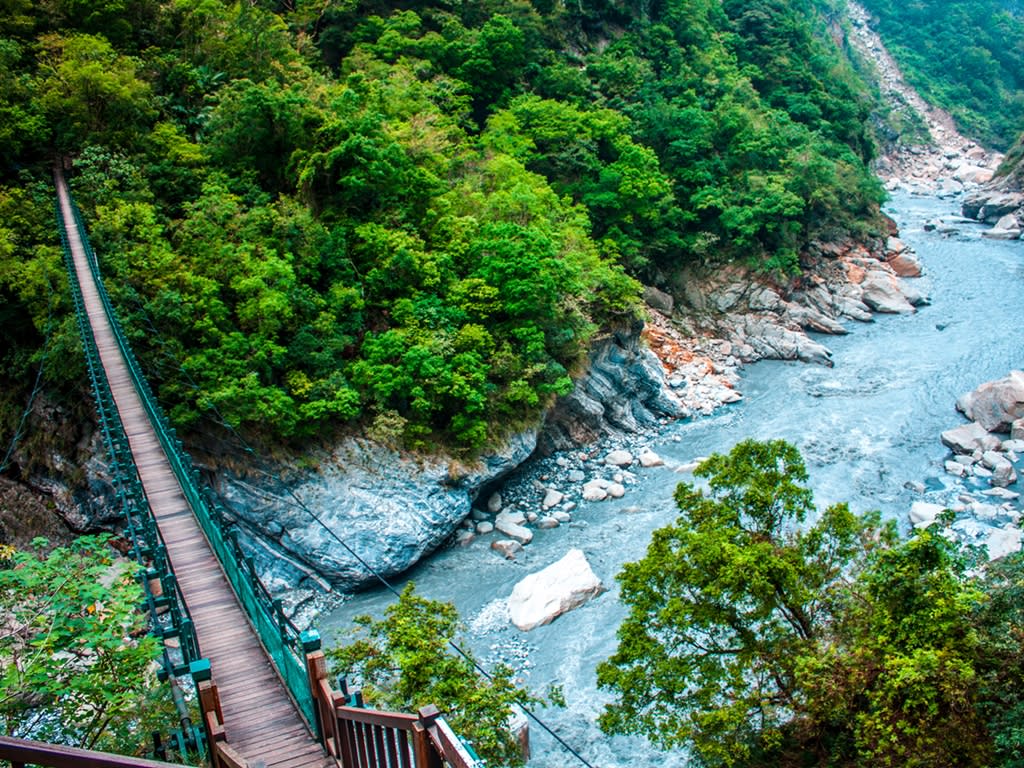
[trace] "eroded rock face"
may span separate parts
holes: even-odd
[[[220,491],[238,518],[245,548],[252,552],[269,586],[279,589],[331,587],[350,590],[375,580],[356,555],[384,576],[399,574],[446,540],[469,514],[471,504],[479,490],[524,462],[535,447],[535,433],[522,433],[508,443],[504,449],[467,468],[443,459],[414,459],[367,440],[346,440],[328,455],[319,456],[319,466],[313,470],[281,469],[244,478],[225,472],[219,479]],[[319,517],[322,524],[294,501],[291,493]]]
[[[594,573],[583,552],[578,549],[572,549],[560,560],[540,571],[529,575],[516,584],[508,603],[510,619],[520,630],[527,631],[549,623],[559,616],[580,606],[605,591],[603,584]]]
[[[656,425],[661,418],[679,418],[688,415],[688,411],[666,385],[665,371],[657,356],[640,341],[641,324],[609,334],[592,347],[589,370],[577,381],[573,392],[559,399],[547,415],[539,443],[540,450],[546,453],[594,441],[602,437],[632,434]]]

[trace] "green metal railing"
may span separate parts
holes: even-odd
[[[94,334],[90,325],[58,201],[56,213],[78,326],[84,349],[89,377],[105,445],[111,458],[110,470],[118,504],[126,523],[133,556],[144,569],[138,574],[143,586],[151,633],[164,642],[163,675],[187,675],[190,663],[202,657],[192,620],[169,563],[164,543],[152,515],[100,357]],[[176,647],[165,642],[171,638],[177,638]]]
[[[98,261],[89,243],[80,212],[72,200],[71,205],[75,221],[100,298],[135,388],[185,497],[268,654],[311,729],[315,727],[314,705],[305,665],[305,653],[320,648],[320,638],[316,631],[301,632],[285,614],[280,601],[273,598],[258,577],[251,558],[244,555],[237,539],[237,528],[209,486],[203,483],[190,457],[160,408],[120,325],[101,277]],[[94,374],[90,362],[90,373],[95,391],[110,395],[102,367]],[[72,264],[72,281],[77,286]]]

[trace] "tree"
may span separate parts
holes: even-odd
[[[708,765],[737,764],[777,744],[794,706],[796,663],[822,634],[832,596],[869,533],[878,530],[872,521],[858,520],[845,505],[831,506],[811,528],[800,528],[813,508],[812,494],[803,484],[808,477],[798,450],[782,441],[762,443],[748,440],[737,445],[728,456],[714,455],[698,467],[695,476],[709,479],[709,493],[684,482],[674,494],[682,515],[675,524],[656,530],[645,559],[626,565],[619,578],[630,613],[620,630],[618,651],[598,668],[599,686],[614,690],[620,698],[599,717],[605,731],[646,734],[664,746],[692,745],[700,758]]]
[[[151,86],[138,76],[139,61],[118,54],[105,38],[81,34],[64,37],[52,34],[41,37],[40,43],[44,52],[40,62],[39,75],[34,86],[38,91],[38,103],[53,131],[53,141],[57,150],[65,152],[77,151],[87,144],[130,148],[146,130],[154,114]]]
[[[700,764],[709,766],[888,765],[984,765],[992,753],[991,736],[980,712],[998,710],[979,686],[988,664],[976,625],[985,597],[969,574],[969,562],[939,530],[926,530],[901,543],[892,524],[882,526],[876,513],[857,517],[843,503],[827,508],[809,525],[814,508],[804,465],[796,448],[781,441],[763,443],[747,440],[726,455],[713,455],[695,473],[708,481],[707,490],[683,483],[675,495],[682,514],[675,524],[657,530],[644,559],[626,565],[619,578],[630,613],[619,630],[619,650],[598,668],[599,685],[617,694],[598,721],[605,731],[645,734],[664,746],[690,746]],[[1015,728],[1003,727],[1008,742],[1018,737]],[[1019,679],[1019,663],[1003,677]]]
[[[5,734],[93,749],[135,752],[148,737],[150,722],[141,720],[154,713],[152,665],[157,655],[157,640],[146,634],[145,617],[136,610],[143,596],[132,566],[116,560],[106,537],[84,537],[65,547],[57,547],[45,555],[46,541],[38,538],[35,552],[22,552],[0,546],[0,716]]]
[[[970,562],[937,526],[899,544],[875,551],[836,605],[832,625],[814,650],[799,662],[797,684],[801,703],[788,729],[796,750],[843,765],[956,766],[989,766],[992,738],[980,713],[992,691],[982,693],[978,684],[990,662],[977,628],[985,598],[977,582],[967,575]]]
[[[414,585],[410,582],[380,622],[363,615],[355,620],[365,635],[349,645],[329,650],[327,654],[335,669],[358,681],[367,702],[377,708],[411,712],[432,703],[440,708],[456,732],[470,741],[478,754],[491,765],[523,765],[522,755],[509,730],[509,722],[515,704],[530,705],[541,701],[515,686],[510,667],[498,666],[487,680],[478,673],[471,655],[455,656],[448,647],[460,628],[458,616],[453,604],[429,600],[415,594]]]
[[[1013,768],[1024,766],[1024,554],[1018,552],[994,562],[987,568],[983,585],[988,600],[983,603],[977,620],[984,664],[976,681],[979,691],[978,711],[985,719],[992,741],[992,765]]]

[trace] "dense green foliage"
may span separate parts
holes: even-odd
[[[914,3],[895,0],[863,0],[863,5],[877,18],[875,26],[909,81],[927,99],[951,113],[963,133],[1004,152],[1024,130],[1024,15],[1020,7],[997,0],[920,0]]]
[[[599,719],[606,731],[645,734],[664,746],[689,746],[700,764],[710,766],[1019,765],[1024,742],[1018,719],[1022,703],[1024,617],[1019,602],[1024,566],[1019,556],[995,566],[984,580],[970,575],[968,561],[937,525],[902,542],[875,514],[857,517],[841,504],[816,514],[801,455],[787,443],[744,441],[726,455],[713,455],[695,473],[708,481],[706,490],[684,482],[675,493],[681,514],[677,522],[656,531],[645,558],[625,566],[619,578],[630,613],[619,630],[619,650],[598,668],[599,684],[617,695]]]
[[[0,546],[0,616],[4,617],[0,634],[0,718],[4,734],[81,747],[132,754],[147,745],[153,728],[162,729],[171,721],[168,695],[161,706],[153,666],[158,651],[155,639],[146,634],[145,617],[137,611],[143,592],[133,575],[134,565],[113,560],[111,549],[103,537],[87,537],[44,554],[45,541],[39,541],[39,551],[19,552]]]
[[[1005,177],[1008,183],[1013,187],[1019,189],[1024,189],[1024,132],[1021,135],[1007,153],[1003,163],[997,172],[997,176]]]
[[[515,703],[530,705],[541,702],[512,683],[512,669],[499,665],[486,680],[475,670],[473,656],[456,656],[448,646],[459,630],[459,620],[453,604],[419,598],[410,582],[394,604],[388,607],[385,618],[377,621],[368,616],[357,617],[356,622],[365,635],[351,643],[327,651],[334,669],[359,686],[367,703],[379,709],[412,713],[431,703],[438,707],[456,732],[471,743],[476,751],[489,765],[512,766],[523,764],[521,751],[508,727]]]
[[[596,329],[630,321],[637,310],[638,278],[657,282],[687,264],[740,260],[781,275],[797,272],[800,248],[814,235],[864,226],[877,210],[881,190],[864,166],[872,151],[864,121],[871,104],[827,34],[824,18],[813,0],[662,0],[641,4],[490,0],[404,4],[365,0],[278,3],[217,0],[6,0],[0,24],[0,206],[5,212],[0,249],[6,350],[0,376],[18,386],[3,404],[3,421],[13,421],[48,331],[61,362],[47,372],[50,389],[76,383],[72,325],[60,290],[55,323],[47,323],[49,286],[61,287],[43,183],[55,153],[74,158],[71,178],[116,302],[155,389],[180,428],[215,419],[276,441],[348,425],[413,448],[441,445],[471,453],[536,417],[544,405],[567,389]]]

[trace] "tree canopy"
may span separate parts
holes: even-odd
[[[38,297],[42,276],[57,284],[46,180],[55,154],[73,159],[71,179],[122,318],[153,387],[177,426],[188,431],[220,422],[276,444],[352,428],[390,436],[400,446],[474,453],[536,419],[552,398],[568,390],[597,329],[630,323],[639,311],[639,280],[658,282],[687,264],[741,261],[782,276],[798,271],[800,249],[821,231],[862,227],[875,216],[882,192],[868,170],[870,97],[827,33],[825,7],[810,0],[759,0],[756,4],[671,0],[639,4],[496,0],[408,5],[362,0],[281,3],[205,0],[11,3],[0,23],[0,209],[18,212],[5,220],[0,282],[11,316],[26,318],[0,373],[15,394],[0,401],[4,421],[15,419],[25,380],[50,349],[74,346],[66,299],[57,302],[55,325]],[[47,388],[55,395],[79,386],[80,354],[45,370]]]
[[[359,687],[369,704],[379,709],[414,712],[430,703],[439,707],[456,732],[471,743],[475,750],[488,764],[510,766],[523,765],[523,753],[509,728],[515,704],[532,705],[542,701],[514,684],[512,669],[500,664],[486,679],[477,672],[475,659],[467,650],[456,656],[448,645],[459,635],[459,617],[453,605],[419,597],[411,582],[379,621],[367,615],[355,618],[361,636],[350,643],[330,649],[327,653],[334,669]]]
[[[153,665],[158,653],[157,641],[147,633],[145,616],[137,610],[143,595],[132,563],[116,560],[106,537],[83,537],[66,546],[46,551],[46,540],[37,540],[37,550],[24,552],[0,545],[0,713],[4,734],[90,749],[139,754],[147,746],[153,726],[159,731],[172,721],[168,697],[159,695]]]
[[[747,441],[702,463],[694,474],[708,485],[681,484],[676,493],[680,519],[655,532],[645,558],[626,565],[618,578],[629,614],[619,630],[619,650],[598,668],[598,684],[615,695],[598,721],[605,731],[644,734],[663,746],[688,747],[701,766],[1017,765],[1022,733],[1007,712],[1016,712],[1020,701],[1020,612],[1011,605],[1023,572],[1019,555],[978,578],[978,565],[945,536],[940,523],[904,541],[874,513],[857,517],[843,504],[815,511],[802,458],[794,447],[781,441]]]

